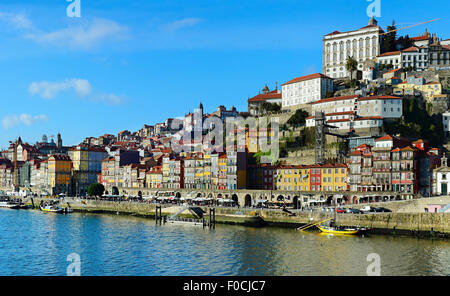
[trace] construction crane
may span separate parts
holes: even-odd
[[[381,36],[382,35],[386,35],[392,32],[394,32],[406,29],[417,26],[432,22],[439,20],[441,19],[439,18],[431,20],[424,22],[423,22],[416,24],[408,26],[393,30],[383,33],[378,34]]]

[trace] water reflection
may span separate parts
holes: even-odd
[[[174,225],[155,225],[153,220],[112,215],[96,215],[75,213],[68,215],[45,214],[37,211],[17,211],[0,209],[0,275],[66,275],[67,255],[74,252],[81,255],[81,275],[353,275],[366,275],[368,253],[378,253],[381,258],[381,275],[446,275],[450,273],[450,246],[447,241],[383,236],[356,237],[342,236],[327,236],[287,229],[261,228],[251,228],[217,225],[216,229]]]

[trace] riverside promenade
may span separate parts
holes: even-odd
[[[374,207],[381,206],[389,209],[393,212],[385,213],[351,214],[345,213],[336,213],[337,225],[357,225],[372,228],[372,233],[381,234],[416,236],[423,237],[431,237],[450,238],[450,213],[428,213],[424,211],[424,206],[435,204],[450,204],[450,197],[436,197],[413,200],[377,203],[369,204]],[[334,212],[290,210],[290,214],[281,210],[228,207],[216,207],[216,223],[252,226],[270,226],[294,228],[313,222],[317,222],[334,216]],[[65,206],[67,201],[74,211],[92,213],[105,213],[137,216],[155,219],[156,205],[158,204],[127,201],[118,202],[114,201],[69,199],[61,201],[61,206]],[[174,214],[182,208],[180,205],[166,204],[162,206],[162,215]],[[262,217],[263,223],[255,223],[254,216]],[[34,199],[35,208],[39,205],[41,199]],[[209,207],[202,207],[206,214]],[[356,207],[365,205],[351,205]]]

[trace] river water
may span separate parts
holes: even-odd
[[[80,256],[80,275],[215,275],[219,276],[240,275],[366,275],[368,266],[375,261],[368,261],[368,254],[375,253],[379,255],[381,275],[450,275],[450,245],[449,241],[373,235],[366,237],[326,236],[315,233],[300,233],[292,229],[269,228],[257,228],[217,225],[214,230],[195,226],[169,225],[156,225],[154,220],[125,216],[75,213],[67,215],[52,214],[31,210],[18,210],[0,209],[0,276],[11,275],[66,275],[69,264],[68,255],[75,253]]]

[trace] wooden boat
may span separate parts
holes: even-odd
[[[18,209],[20,208],[20,204],[14,203],[10,202],[12,201],[6,200],[8,201],[2,200],[4,201],[0,201],[0,207],[12,209]]]
[[[317,226],[322,233],[330,234],[345,235],[360,235],[365,233],[369,230],[365,228],[355,227],[337,227],[329,226],[317,225]]]
[[[57,213],[63,213],[64,211],[65,210],[59,207],[60,206],[52,205],[40,205],[40,210],[44,212]]]

